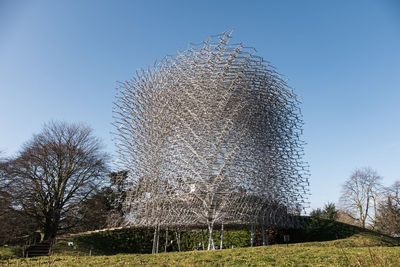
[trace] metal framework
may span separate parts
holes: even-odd
[[[114,105],[115,140],[122,168],[130,171],[123,183],[126,193],[123,200],[126,224],[159,228],[188,228],[207,226],[210,233],[209,248],[213,246],[212,233],[215,225],[242,224],[268,226],[293,226],[293,214],[298,214],[308,193],[308,169],[303,159],[303,143],[300,138],[303,124],[298,100],[293,91],[271,65],[255,54],[255,49],[238,44],[230,44],[231,31],[211,37],[207,40],[173,56],[168,56],[147,70],[141,70],[130,80],[120,83]]]

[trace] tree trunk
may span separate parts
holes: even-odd
[[[52,241],[56,236],[58,228],[59,220],[59,216],[52,214],[48,214],[45,219],[45,222],[42,228],[43,236],[43,240],[40,241]]]
[[[363,208],[361,204],[362,203],[358,203],[357,205],[359,212],[359,221],[360,227],[365,228],[365,221],[364,217]]]
[[[374,230],[376,225],[378,213],[377,209],[377,205],[376,196],[373,197],[374,215],[373,224],[373,228]]]

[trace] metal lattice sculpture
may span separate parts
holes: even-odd
[[[161,227],[192,227],[207,225],[210,232],[209,248],[213,246],[212,231],[216,224],[250,224],[287,226],[293,223],[290,215],[298,212],[308,192],[307,170],[303,161],[303,144],[300,138],[302,123],[298,99],[278,73],[260,57],[254,55],[255,50],[238,44],[230,44],[230,33],[222,33],[173,56],[168,56],[147,71],[143,70],[130,80],[122,83],[117,93],[114,109],[116,132],[116,143],[123,168],[130,172],[124,183],[126,193],[123,204],[127,223],[138,226]]]

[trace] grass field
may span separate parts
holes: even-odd
[[[349,238],[332,241],[303,243],[284,245],[274,245],[265,247],[245,248],[240,248],[212,251],[197,251],[162,253],[156,255],[144,254],[120,254],[109,256],[67,255],[69,251],[60,251],[50,257],[43,257],[28,259],[13,259],[0,261],[3,266],[11,265],[30,266],[141,266],[201,266],[400,266],[400,248],[386,238],[365,234],[357,234]]]

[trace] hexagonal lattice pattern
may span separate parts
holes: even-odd
[[[255,49],[228,43],[231,37],[229,32],[218,35],[173,56],[169,56],[156,63],[153,68],[139,72],[131,80],[121,83],[116,98],[114,109],[116,131],[115,136],[122,168],[129,170],[128,178],[123,181],[127,194],[123,202],[127,222],[132,225],[171,227],[192,227],[198,225],[207,225],[211,232],[214,224],[255,224],[287,226],[293,223],[290,214],[298,213],[308,192],[307,168],[303,160],[303,144],[300,138],[302,123],[298,100],[293,92],[270,64],[254,54]]]

